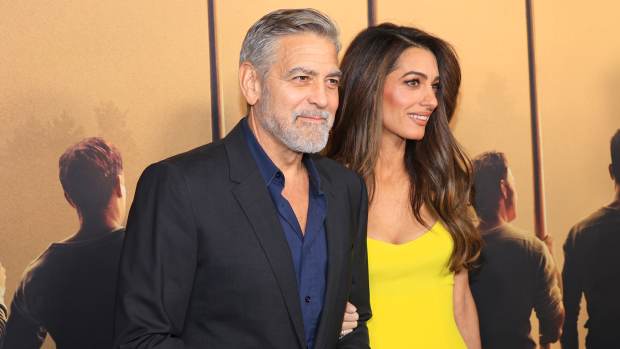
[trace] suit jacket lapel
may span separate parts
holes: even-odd
[[[306,348],[306,343],[298,289],[291,253],[268,191],[248,147],[239,123],[224,140],[229,160],[231,181],[239,183],[233,190],[233,194],[247,217],[268,260],[275,276],[286,305],[301,348]]]
[[[346,207],[342,207],[345,203],[336,197],[334,193],[333,184],[328,176],[320,169],[322,190],[326,193],[327,201],[327,214],[325,224],[328,254],[328,261],[326,291],[322,314],[316,336],[315,348],[327,348],[327,344],[331,336],[337,336],[337,333],[328,333],[328,325],[333,321],[333,317],[341,312],[334,307],[341,305],[336,304],[337,298],[341,285],[346,284],[342,279],[345,275],[343,268],[346,263],[347,254],[346,239],[348,233],[342,225],[341,222],[349,217],[342,217],[343,213],[349,212]],[[337,319],[338,323],[343,320]]]

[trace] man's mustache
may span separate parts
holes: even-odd
[[[301,116],[302,117],[320,118],[324,120],[328,120],[331,116],[331,113],[327,111],[315,110],[304,110],[300,111],[294,111],[293,114],[293,120],[294,120]]]

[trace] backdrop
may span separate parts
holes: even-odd
[[[463,84],[457,116],[452,126],[457,137],[472,157],[486,150],[498,150],[506,153],[517,182],[519,198],[518,217],[514,225],[534,231],[533,189],[526,18],[524,1],[379,0],[375,1],[291,0],[216,0],[211,14],[206,0],[184,2],[59,0],[51,2],[35,1],[0,1],[0,168],[0,260],[7,269],[7,300],[8,304],[25,266],[51,243],[73,234],[78,228],[75,211],[65,202],[58,179],[58,158],[66,147],[88,136],[101,136],[118,146],[123,154],[129,199],[132,198],[138,176],[147,164],[212,140],[212,121],[218,137],[227,133],[244,113],[236,77],[240,44],[248,27],[264,14],[276,8],[313,7],[326,13],[338,23],[344,48],[368,24],[369,6],[378,23],[387,21],[420,27],[454,44],[463,69]],[[548,0],[533,2],[537,81],[542,137],[542,162],[548,230],[554,236],[556,261],[562,266],[561,246],[571,225],[612,199],[613,186],[607,173],[610,135],[620,126],[620,43],[618,39],[620,4],[612,0],[593,0],[588,2]],[[215,30],[209,33],[209,13]],[[219,110],[218,117],[212,120],[212,110]],[[55,347],[49,339],[45,348]]]

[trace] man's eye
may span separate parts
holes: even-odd
[[[327,80],[328,84],[334,86],[338,86],[340,82],[340,80],[339,79],[331,78]]]
[[[295,80],[304,82],[310,80],[310,77],[308,76],[295,76],[293,79]]]

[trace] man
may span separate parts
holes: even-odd
[[[359,177],[330,160],[309,154],[319,152],[325,145],[338,103],[338,84],[340,73],[337,64],[338,41],[336,28],[328,18],[313,9],[273,11],[249,28],[241,49],[239,79],[241,90],[248,105],[248,115],[224,139],[157,163],[147,168],[141,177],[128,220],[127,233],[120,269],[116,324],[118,348],[321,348],[368,348],[368,337],[365,321],[370,317],[365,240],[367,201],[365,186]],[[351,333],[338,339],[347,299],[358,306],[360,325]]]
[[[536,344],[530,335],[530,316],[533,308],[539,320],[540,345],[545,346],[558,340],[564,314],[557,277],[558,273],[553,260],[545,244],[533,236],[517,229],[508,223],[516,218],[517,196],[513,177],[504,154],[497,152],[486,152],[474,159],[474,207],[480,220],[479,228],[484,241],[479,269],[471,273],[471,287],[479,315],[482,346],[489,349],[535,348]]]
[[[10,314],[7,325],[4,348],[40,348],[48,332],[59,349],[72,348],[108,348],[112,347],[113,325],[113,312],[117,272],[124,235],[122,224],[125,214],[125,201],[126,197],[120,152],[100,138],[88,138],[68,148],[59,159],[60,179],[66,200],[77,212],[81,226],[76,234],[64,240],[53,244],[29,265],[12,301]]]
[[[0,349],[2,345],[5,334],[5,329],[7,317],[7,309],[5,303],[4,297],[6,289],[6,272],[4,268],[0,262]]]
[[[615,193],[614,200],[574,226],[570,231],[564,246],[565,260],[563,270],[564,305],[566,309],[566,320],[561,342],[563,348],[578,348],[577,322],[580,308],[581,297],[584,293],[587,303],[588,320],[585,325],[588,329],[586,339],[586,347],[590,349],[605,348],[617,348],[620,344],[620,333],[618,329],[620,322],[620,267],[618,260],[618,246],[620,246],[620,128],[611,139],[611,163],[609,167],[609,173],[614,183]]]

